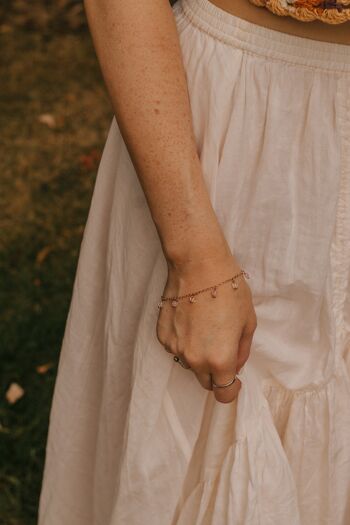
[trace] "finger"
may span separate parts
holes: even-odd
[[[186,363],[193,373],[194,373],[202,387],[207,390],[212,390],[212,382],[211,377],[208,371],[206,366],[204,366],[198,359],[194,357],[196,354],[194,351],[190,352],[189,346],[185,349],[180,344],[179,352],[178,354],[181,360]],[[187,357],[186,359],[185,354]]]
[[[186,369],[190,369],[191,368],[189,364],[184,356],[183,352],[179,351],[176,339],[174,339],[169,343],[163,344],[164,348],[168,353],[173,354],[173,357],[176,362],[181,366]],[[176,357],[177,359],[174,358]]]
[[[215,387],[213,384],[213,390],[216,400],[223,403],[229,403],[233,401],[237,398],[242,384],[237,375],[234,381],[230,386],[226,387]],[[226,384],[223,381],[217,382],[217,380],[213,380],[215,384]],[[231,380],[233,377],[231,373]]]
[[[207,390],[213,390],[211,376],[207,373],[199,372],[193,369],[192,371],[193,371],[202,387]]]
[[[163,345],[163,346],[166,351],[166,352],[171,353],[173,353],[170,346],[166,344]]]
[[[177,355],[175,356],[174,357],[174,361],[178,362],[180,365],[181,366],[186,369],[190,369],[191,368],[189,364],[184,360],[184,358]]]
[[[225,367],[225,369],[212,368],[211,371],[212,385],[214,394],[217,400],[224,403],[232,402],[238,395],[239,391],[241,387],[241,383],[238,377],[235,377],[236,371],[236,366],[234,366],[230,363],[229,367]],[[217,385],[223,385],[231,381],[235,376],[234,382],[230,385],[225,387],[214,386]]]

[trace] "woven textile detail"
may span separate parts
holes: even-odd
[[[285,16],[292,16],[292,17],[305,22],[316,20],[331,24],[339,24],[350,20],[350,0],[248,0],[253,4],[258,6],[265,7],[276,15]]]

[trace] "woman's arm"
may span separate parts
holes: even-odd
[[[194,140],[185,73],[181,57],[178,37],[173,14],[168,0],[85,0],[86,11],[95,47],[121,132],[124,138],[149,205],[168,262],[202,258],[204,253],[208,256],[228,250],[208,197]]]
[[[233,275],[240,267],[230,250],[211,204],[203,176],[194,138],[186,78],[174,16],[168,0],[85,0],[85,8],[95,48],[119,126],[142,187],[161,241],[169,272],[164,295],[177,295],[209,286]],[[210,372],[218,383],[228,381],[247,358],[256,320],[251,301],[250,289],[243,279],[239,290],[235,292],[223,288],[219,297],[212,302],[205,298],[201,310],[198,305],[189,308],[185,317],[181,315],[189,306],[181,303],[177,308],[162,308],[158,322],[157,331],[158,339],[191,366],[202,386],[211,390]],[[238,380],[233,386],[215,391],[216,399],[230,401],[238,394]],[[244,349],[240,345],[242,331],[246,334]]]

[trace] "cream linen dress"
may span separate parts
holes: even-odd
[[[242,373],[242,386],[237,402],[225,404],[216,401],[213,392],[203,389],[192,372],[175,363],[156,338],[157,305],[166,280],[166,264],[157,233],[116,119],[112,120],[100,165],[80,254],[73,294],[63,342],[51,413],[38,525],[350,525],[350,59],[350,46],[301,38],[250,23],[216,7],[207,0],[178,0],[173,7],[187,76],[196,139],[207,188],[224,233],[241,267],[251,274],[250,285],[258,321],[249,358]]]

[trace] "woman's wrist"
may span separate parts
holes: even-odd
[[[216,261],[221,260],[228,260],[232,258],[232,253],[225,239],[220,237],[214,240],[211,240],[207,242],[200,242],[194,237],[191,242],[183,243],[176,248],[164,250],[165,257],[168,265],[168,270],[177,272],[184,273],[195,268],[207,267],[216,265]]]
[[[222,281],[231,278],[239,273],[242,269],[234,256],[231,254],[219,254],[204,257],[200,260],[193,260],[187,261],[182,264],[168,269],[167,290],[167,296],[176,296],[185,294],[208,287],[213,286]]]
[[[200,210],[188,212],[186,216],[186,220],[179,224],[173,224],[171,231],[165,235],[161,235],[162,247],[169,269],[179,271],[187,267],[200,265],[206,261],[209,263],[212,259],[231,257],[232,253],[213,209],[209,208],[204,211]]]
[[[206,285],[210,286],[223,279],[231,277],[241,270],[239,262],[232,253],[226,241],[226,239],[209,248],[206,246],[192,246],[188,252],[180,257],[171,260],[167,259],[168,271],[168,280],[178,289],[186,291],[189,285],[193,287],[202,287]]]

